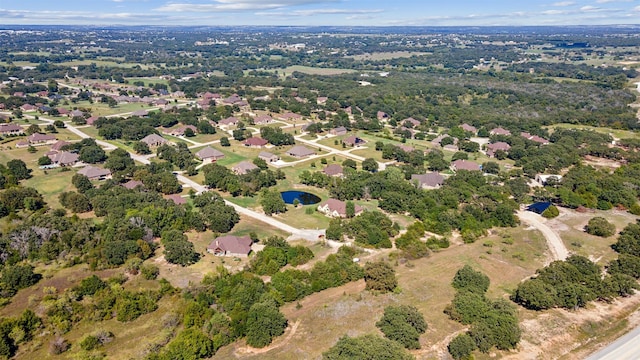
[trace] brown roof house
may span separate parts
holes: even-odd
[[[258,116],[253,119],[255,125],[264,125],[273,122],[273,120],[270,116],[266,115],[261,115],[259,116]]]
[[[221,159],[225,156],[222,152],[216,149],[207,146],[196,153],[195,156],[199,159],[206,163],[211,163],[217,161]]]
[[[247,161],[242,161],[232,167],[232,171],[238,175],[242,175],[256,169],[260,168],[251,162]]]
[[[533,135],[527,132],[521,132],[521,137],[525,138],[525,139],[539,143],[544,145],[549,144],[549,141],[543,138],[536,135]]]
[[[168,141],[159,135],[157,134],[152,134],[148,135],[139,141],[146,143],[148,146],[155,147],[160,146],[168,143]]]
[[[497,142],[495,143],[487,144],[486,146],[487,150],[486,152],[488,156],[493,157],[495,156],[496,151],[500,150],[506,152],[512,147],[507,143],[505,142]]]
[[[287,151],[287,154],[293,157],[299,158],[303,158],[315,155],[315,151],[301,145],[296,145]]]
[[[61,151],[64,146],[68,145],[72,144],[71,143],[61,140],[59,140],[51,146],[51,150],[56,151]]]
[[[345,135],[346,135],[348,131],[345,127],[341,126],[341,127],[334,128],[330,130],[329,129],[329,134],[338,136]]]
[[[240,237],[228,235],[218,237],[211,242],[207,248],[207,252],[219,256],[247,257],[251,251],[251,246],[253,242],[249,236]]]
[[[465,123],[461,125],[461,128],[465,131],[470,132],[474,134],[478,133],[477,132],[477,128],[473,126],[466,123]]]
[[[77,162],[79,158],[79,154],[65,151],[59,152],[56,151],[48,156],[51,160],[53,164],[56,164],[60,166],[69,166],[73,165]]]
[[[342,143],[348,146],[355,147],[366,144],[368,142],[367,141],[354,135],[352,135],[347,138],[343,140],[342,139]]]
[[[218,123],[218,125],[222,126],[226,126],[237,125],[240,120],[238,118],[234,117],[227,117],[229,118],[221,119]]]
[[[171,195],[167,195],[166,198],[167,200],[171,200],[172,201],[177,205],[182,205],[187,203],[187,200],[178,194],[173,194]]]
[[[411,177],[411,182],[415,184],[420,188],[425,189],[432,189],[439,188],[444,182],[444,177],[435,171],[430,173],[422,174],[413,174]]]
[[[0,124],[0,135],[4,136],[11,135],[18,135],[23,134],[23,129],[20,125],[16,124],[8,123],[10,124]]]
[[[54,144],[57,140],[56,136],[51,134],[45,134],[35,133],[27,137],[27,140],[30,144],[34,146],[45,145]]]
[[[267,145],[268,141],[262,138],[258,137],[251,137],[247,139],[242,143],[246,146],[256,148],[261,148]]]
[[[329,176],[337,177],[341,177],[344,175],[342,166],[337,164],[330,164],[323,169],[323,173]]]
[[[137,180],[130,180],[125,183],[121,184],[124,188],[131,190],[137,188],[139,185],[140,187],[144,186],[142,182]]]
[[[281,159],[280,158],[280,157],[272,153],[263,151],[259,153],[258,158],[259,158],[269,163],[270,162],[275,162]]]
[[[480,165],[476,163],[466,160],[457,160],[451,163],[451,169],[454,171],[462,170],[473,171],[480,171],[481,169]]]
[[[287,113],[278,115],[277,117],[279,120],[288,121],[295,121],[300,120],[302,119],[302,115],[297,114],[289,112]]]
[[[187,125],[185,126],[181,126],[172,130],[166,131],[163,133],[175,136],[184,136],[187,129],[190,129],[193,133],[197,133],[197,129],[195,126],[191,125]]]
[[[327,216],[332,217],[340,217],[344,218],[347,217],[346,206],[346,202],[341,201],[336,199],[328,199],[327,201],[318,205],[317,210],[323,213]],[[362,213],[364,209],[359,206],[354,204],[355,216],[356,216]]]
[[[489,133],[491,134],[489,135],[502,135],[507,136],[511,135],[511,132],[501,127],[500,127],[492,129]]]
[[[85,176],[91,180],[103,180],[111,178],[111,174],[110,170],[91,166],[87,166],[78,171],[79,172],[77,173]]]

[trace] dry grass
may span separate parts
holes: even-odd
[[[506,296],[507,290],[513,289],[522,279],[531,275],[544,262],[545,242],[538,232],[517,228],[502,230],[473,244],[465,245],[454,245],[450,248],[434,254],[427,258],[402,265],[396,264],[397,277],[402,291],[398,294],[374,295],[364,291],[364,281],[356,282],[308,296],[300,301],[301,309],[294,303],[285,305],[282,309],[291,324],[300,321],[295,333],[288,342],[266,352],[254,356],[244,353],[242,343],[235,343],[220,350],[214,359],[316,359],[343,335],[357,336],[368,333],[379,333],[374,324],[380,317],[385,306],[398,303],[415,305],[422,311],[429,325],[427,333],[421,337],[422,350],[415,352],[419,359],[439,358],[446,352],[447,336],[463,328],[459,323],[450,320],[442,311],[453,297],[454,291],[450,284],[455,272],[467,263],[487,274],[492,282],[489,292],[490,297]],[[502,240],[507,237],[515,239],[513,245],[502,244]],[[386,258],[389,251],[373,256]],[[495,244],[491,247],[483,245],[489,241]]]

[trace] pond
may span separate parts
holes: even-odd
[[[281,196],[286,204],[293,204],[296,199],[298,200],[300,204],[304,205],[308,205],[315,204],[321,201],[320,197],[308,192],[291,190],[287,191],[281,192]]]

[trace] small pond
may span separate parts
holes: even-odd
[[[320,197],[308,192],[291,190],[289,191],[285,191],[281,193],[282,198],[286,204],[293,204],[296,199],[298,200],[300,204],[304,205],[308,205],[315,204],[321,201]]]

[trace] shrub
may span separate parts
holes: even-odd
[[[552,218],[559,216],[559,211],[557,207],[553,205],[550,205],[541,215],[544,217],[549,219]]]
[[[614,235],[616,231],[616,227],[611,223],[602,217],[595,217],[590,219],[588,223],[585,227],[585,231],[592,235],[603,237],[609,237]]]
[[[365,267],[365,275],[366,289],[381,292],[392,292],[397,286],[397,280],[395,275],[395,271],[391,266],[391,265],[383,261],[380,261],[372,263],[367,263]]]

